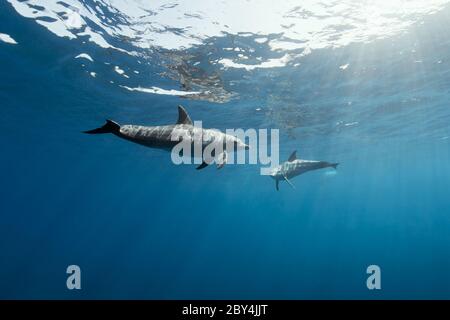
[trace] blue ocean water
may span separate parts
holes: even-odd
[[[0,32],[11,35],[19,44],[0,43],[0,126],[1,130],[0,245],[0,298],[17,299],[329,299],[450,299],[450,145],[450,58],[450,6],[423,18],[423,23],[414,23],[404,32],[367,42],[353,42],[345,46],[319,49],[299,59],[299,67],[224,70],[206,62],[227,57],[222,49],[238,44],[267,59],[284,55],[253,43],[257,36],[228,34],[211,38],[204,44],[180,50],[138,50],[135,56],[78,39],[61,38],[16,12],[9,2],[0,2]],[[169,153],[132,144],[110,135],[87,136],[80,132],[100,126],[107,117],[122,123],[150,125],[175,123],[178,103],[186,107],[192,119],[201,120],[206,128],[273,128],[280,130],[280,157],[285,160],[294,149],[300,158],[340,162],[338,170],[315,171],[293,179],[295,191],[284,182],[277,193],[273,179],[259,175],[259,165],[231,165],[217,171],[213,166],[197,172],[194,166],[171,164]],[[119,86],[184,90],[173,74],[188,76],[194,90],[211,86],[211,96],[192,98],[132,91]],[[66,289],[66,268],[73,263],[82,269],[82,291]],[[382,290],[368,290],[366,268],[373,263],[381,267]],[[111,70],[114,65],[122,66],[129,78]],[[73,58],[81,53],[88,53],[94,61]],[[201,70],[192,68],[194,59],[200,61]]]

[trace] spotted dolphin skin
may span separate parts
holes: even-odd
[[[89,134],[98,134],[111,133],[123,139],[148,147],[161,149],[169,151],[184,139],[187,139],[193,149],[196,145],[201,147],[202,152],[209,144],[222,144],[224,152],[216,156],[217,168],[223,167],[227,160],[226,146],[233,146],[234,151],[249,149],[246,144],[236,137],[214,129],[205,129],[194,126],[191,119],[183,107],[179,104],[178,109],[178,120],[176,124],[156,126],[125,125],[121,125],[111,120],[106,120],[106,124],[99,128],[83,132]],[[201,170],[211,163],[202,158],[202,164],[196,168]]]
[[[309,171],[330,167],[336,169],[339,163],[331,163],[323,161],[305,160],[297,159],[296,152],[295,150],[291,155],[288,160],[277,167],[273,169],[270,175],[276,182],[276,190],[279,191],[279,181],[286,181],[291,187],[295,188],[290,179],[294,177]]]

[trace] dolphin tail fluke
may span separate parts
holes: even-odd
[[[338,163],[332,163],[330,166],[334,168],[336,170],[338,165],[340,164]]]
[[[111,120],[106,120],[106,125],[105,123],[102,127],[86,131],[82,132],[84,133],[89,134],[96,134],[113,133],[117,133],[120,129],[120,125],[117,123]]]

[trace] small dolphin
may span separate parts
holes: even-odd
[[[331,163],[323,161],[305,160],[297,159],[296,152],[295,150],[288,159],[289,160],[285,162],[273,169],[270,175],[276,182],[276,190],[279,191],[279,181],[284,181],[288,182],[291,187],[295,188],[289,179],[304,173],[308,171],[315,170],[323,168],[331,167],[336,169],[339,163]]]
[[[224,151],[220,154],[215,156],[218,169],[222,168],[228,160],[226,146],[229,145],[234,147],[233,151],[246,150],[250,147],[236,137],[214,129],[203,129],[200,127],[195,127],[191,119],[183,107],[179,104],[178,109],[178,119],[177,124],[156,126],[124,125],[120,125],[112,120],[106,120],[106,124],[99,128],[83,132],[89,134],[96,134],[111,133],[119,137],[148,147],[161,149],[169,151],[180,142],[184,139],[187,139],[193,149],[195,145],[201,147],[202,153],[202,164],[196,168],[201,170],[210,164],[203,158],[203,152],[206,147],[211,144],[222,145]]]

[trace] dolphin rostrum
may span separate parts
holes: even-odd
[[[233,146],[233,151],[246,150],[250,147],[233,135],[226,134],[216,129],[205,129],[195,126],[184,108],[180,104],[178,107],[178,120],[176,124],[156,126],[124,125],[120,125],[112,120],[106,120],[106,124],[99,128],[83,132],[89,134],[96,134],[111,133],[123,139],[152,148],[156,148],[170,151],[178,144],[183,141],[187,141],[190,146],[195,149],[195,145],[202,150],[202,164],[196,168],[201,170],[213,161],[207,160],[203,157],[203,152],[208,145],[222,145],[220,149],[224,151],[217,155],[212,152],[212,156],[214,156],[219,169],[223,167],[227,161],[227,146]]]
[[[276,182],[276,190],[279,191],[279,181],[286,181],[291,187],[295,188],[290,179],[294,177],[304,173],[308,171],[315,170],[323,168],[331,167],[336,169],[339,163],[331,163],[323,161],[305,160],[297,159],[296,152],[295,150],[288,159],[289,160],[276,167],[272,171],[270,175]]]

